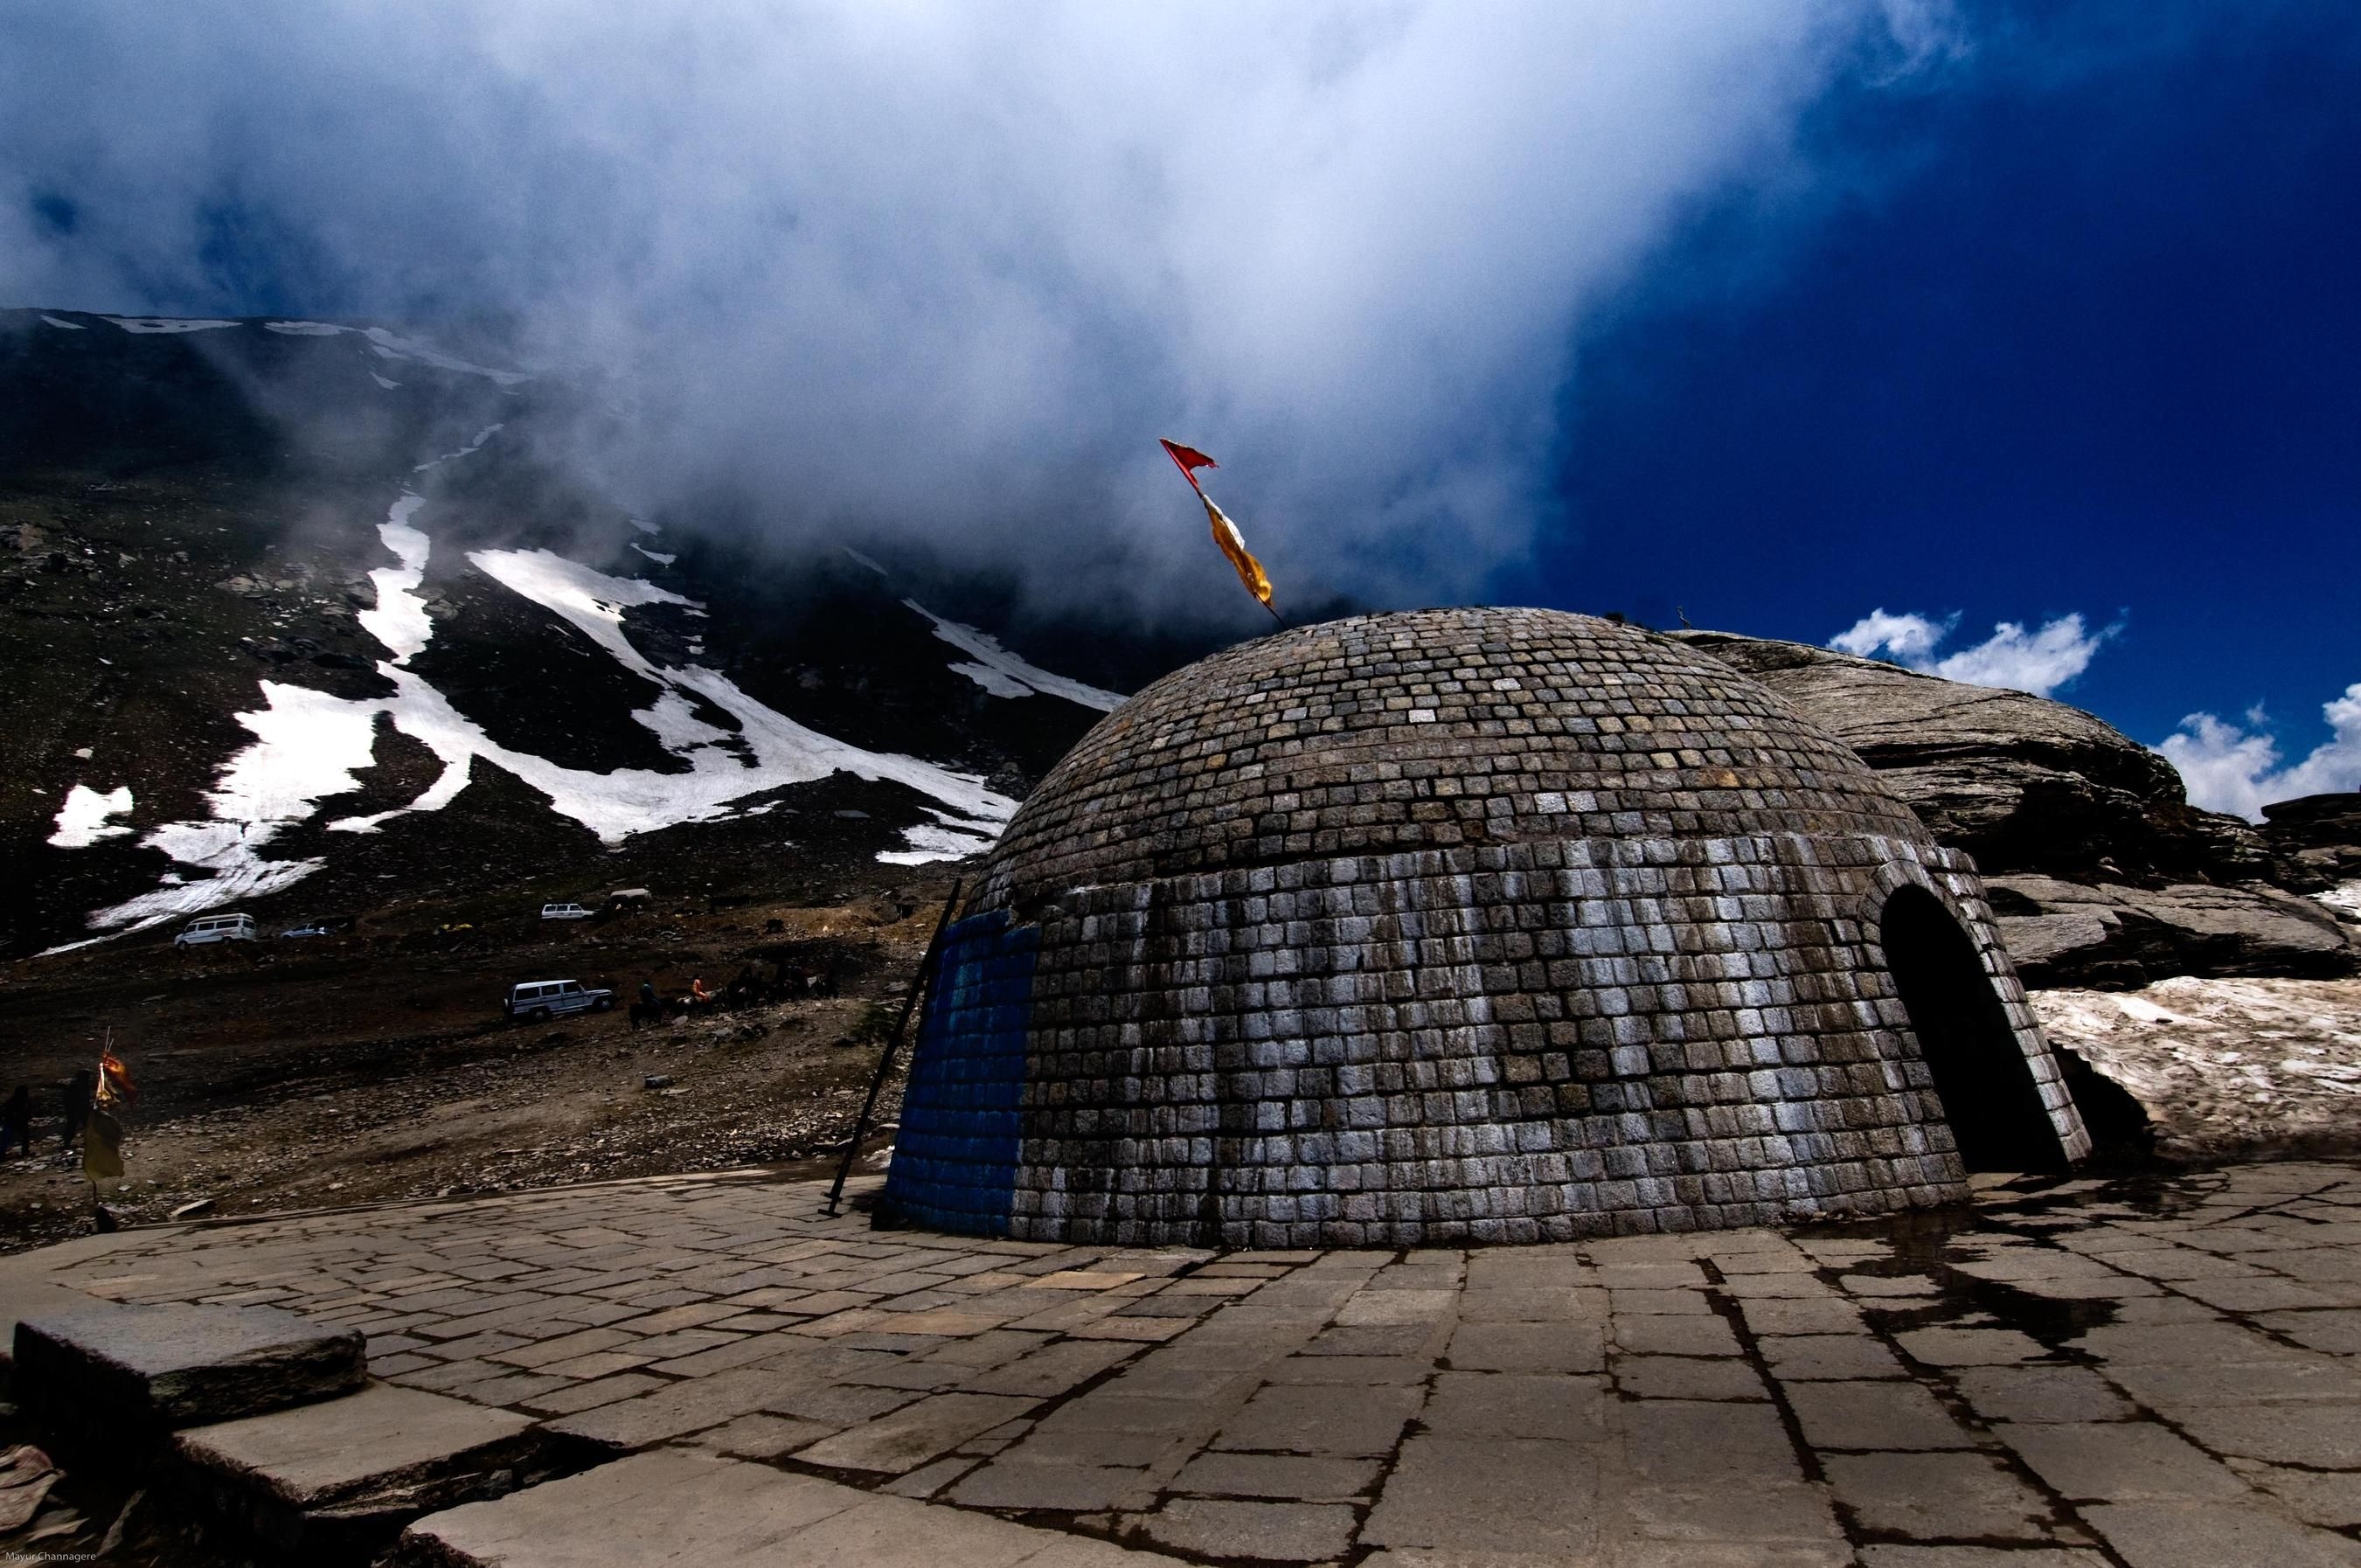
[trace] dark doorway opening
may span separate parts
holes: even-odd
[[[2064,1149],[2041,1102],[2034,1075],[1967,934],[1936,896],[1917,887],[1905,887],[1890,897],[1882,918],[1882,939],[1887,962],[1966,1166],[1970,1171],[2052,1171],[2065,1168]]]

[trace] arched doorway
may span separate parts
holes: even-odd
[[[1883,913],[1881,936],[1887,963],[1969,1171],[2060,1170],[2067,1164],[2058,1134],[2042,1104],[2034,1076],[1970,938],[1938,898],[1919,887],[1906,886],[1893,894]]]

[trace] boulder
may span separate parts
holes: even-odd
[[[2268,877],[2273,861],[2259,831],[2242,820],[2190,807],[2178,773],[2165,758],[2080,708],[2020,692],[1976,686],[1809,645],[1703,631],[1667,633],[1744,672],[1852,747],[1918,815],[1939,842],[1970,852],[1985,873],[2034,872],[2083,882],[2247,882]]]
[[[2361,792],[2312,795],[2266,806],[2263,835],[2277,861],[2276,882],[2301,892],[2322,892],[2361,879]]]
[[[2026,986],[2137,987],[2173,975],[2338,977],[2361,970],[2361,955],[2346,927],[2317,902],[2258,883],[2237,888],[2180,883],[2152,889],[2116,883],[2078,883],[2036,874],[1987,877],[1986,887],[2003,938]]]

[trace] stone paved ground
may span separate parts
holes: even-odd
[[[823,1217],[820,1188],[741,1177],[683,1179],[99,1238],[0,1262],[0,1287],[46,1277],[118,1300],[267,1302],[366,1330],[379,1376],[536,1416],[619,1453],[672,1446],[767,1464],[912,1500],[948,1523],[986,1512],[1190,1558],[1411,1565],[1571,1563],[1993,1568],[2361,1563],[2361,1166],[2319,1163],[2246,1167],[2174,1179],[1986,1189],[1974,1212],[1785,1234],[1763,1230],[1479,1251],[1228,1253],[980,1243]]]

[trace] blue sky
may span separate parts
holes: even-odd
[[[1961,0],[1217,4],[1180,10],[1069,3],[895,8],[719,0],[684,12],[604,0],[184,0],[0,1],[0,302],[137,313],[511,319],[533,367],[609,379],[638,417],[579,454],[596,477],[675,526],[760,527],[786,541],[857,535],[1015,573],[1045,606],[1257,628],[1153,438],[1173,435],[1222,458],[1211,488],[1270,566],[1283,604],[1535,601],[1880,651],[1962,677],[2055,691],[2172,755],[2205,802],[2244,811],[2282,795],[2361,784],[2361,5],[2273,0],[1975,5]]]
[[[1859,170],[1850,188],[1815,190],[1800,215],[1745,192],[1699,212],[1609,314],[1585,334],[1559,476],[1574,524],[1543,552],[1538,587],[1569,602],[1822,642],[1872,609],[1961,617],[1947,648],[1980,640],[1999,620],[2035,624],[2079,611],[2091,630],[2121,623],[2061,695],[2154,744],[2196,710],[2234,721],[2260,703],[2290,757],[2330,739],[2320,708],[2361,674],[2361,7],[2064,7],[2063,25],[1982,13],[1971,58],[1912,89],[1840,87],[1806,116],[1806,147]]]

